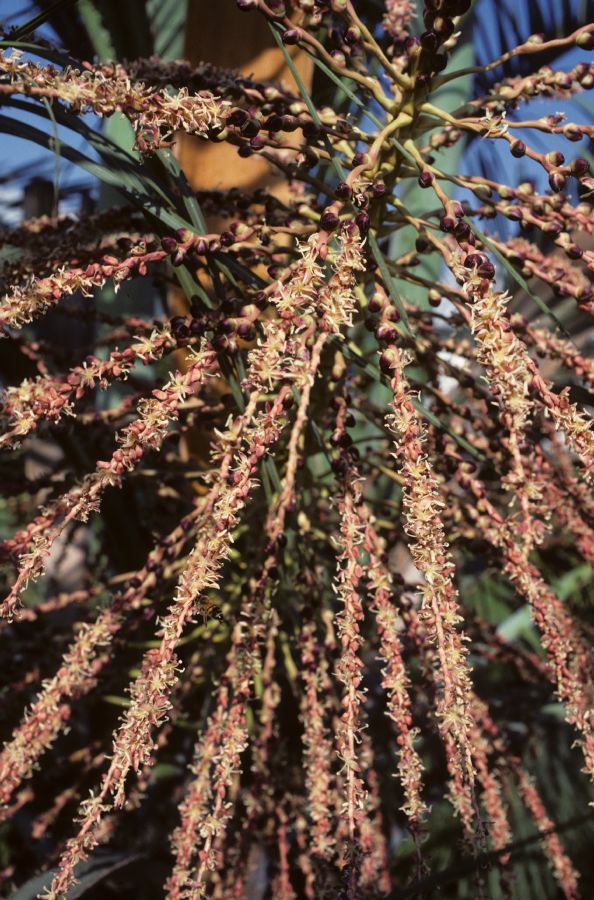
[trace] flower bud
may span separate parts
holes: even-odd
[[[329,209],[326,209],[322,214],[320,218],[320,222],[321,226],[325,231],[330,232],[334,231],[337,227],[339,223],[339,218],[336,213]]]
[[[296,131],[299,127],[299,121],[295,116],[287,115],[282,116],[282,131],[289,133]]]
[[[245,110],[238,108],[233,111],[230,115],[228,119],[229,124],[241,127],[248,119],[249,115]]]
[[[311,120],[306,120],[308,121],[303,122],[301,126],[302,132],[304,137],[309,139],[313,139],[317,138],[320,134],[320,127],[316,123]]]
[[[494,265],[490,261],[486,261],[479,266],[477,270],[478,274],[483,278],[491,280],[495,277],[495,269]]]
[[[339,199],[343,200],[347,200],[351,198],[352,193],[351,189],[347,182],[342,181],[338,184],[335,190],[335,196]]]
[[[278,132],[282,130],[283,122],[283,117],[277,114],[273,114],[266,120],[264,124],[264,128],[269,132]]]
[[[173,238],[169,236],[164,236],[161,241],[162,247],[165,252],[172,254],[176,252],[178,246],[177,241]]]
[[[390,374],[392,370],[398,366],[398,351],[394,348],[387,348],[380,354],[380,367],[384,374]]]
[[[282,35],[282,40],[284,44],[289,46],[294,45],[298,43],[300,38],[300,30],[296,28],[285,30]]]
[[[559,151],[552,151],[547,153],[545,157],[545,161],[549,164],[556,167],[562,166],[565,162],[565,158],[563,154]]]
[[[580,177],[588,172],[590,167],[588,161],[582,157],[576,157],[571,163],[569,167],[571,174],[576,177]]]
[[[549,184],[553,192],[557,193],[561,192],[564,188],[566,184],[566,179],[564,175],[558,172],[552,172],[549,176]]]
[[[583,255],[583,250],[575,244],[571,244],[564,248],[565,253],[569,259],[576,260],[581,259]]]
[[[375,330],[375,336],[380,343],[392,343],[398,338],[398,330],[392,325],[388,323],[380,323]]]
[[[370,221],[369,216],[366,212],[362,211],[357,214],[355,218],[355,222],[359,230],[362,234],[366,233],[369,229],[370,225]]]
[[[580,49],[589,51],[594,49],[594,34],[591,32],[586,32],[584,31],[577,35],[575,43]]]
[[[486,258],[484,254],[478,253],[471,253],[466,256],[464,264],[465,268],[476,268],[486,262]]]
[[[439,41],[437,35],[432,31],[425,31],[420,38],[420,43],[423,50],[429,53],[433,53],[437,48]]]
[[[510,151],[513,156],[517,158],[520,158],[524,156],[526,152],[526,146],[524,142],[520,140],[513,140],[510,145]]]
[[[374,313],[380,312],[384,307],[386,303],[385,297],[382,293],[376,292],[370,299],[368,303],[368,308],[369,312]]]
[[[419,186],[422,188],[426,188],[430,187],[434,179],[432,173],[427,170],[425,170],[420,173],[418,180]]]
[[[355,25],[350,25],[347,29],[344,36],[345,43],[349,45],[353,45],[359,41],[361,37],[361,33],[359,27]]]
[[[241,127],[241,131],[242,135],[248,138],[252,138],[257,136],[260,130],[261,125],[259,119],[253,117],[249,117],[244,123]]]
[[[583,137],[583,131],[578,127],[571,124],[567,124],[563,129],[563,133],[564,137],[572,142],[579,142]]]

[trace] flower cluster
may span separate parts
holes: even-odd
[[[145,59],[80,65],[40,41],[0,51],[1,130],[40,136],[15,118],[24,108],[90,135],[97,122],[78,116],[123,114],[135,130],[137,154],[127,155],[98,135],[91,170],[118,187],[129,205],[78,216],[48,215],[0,228],[0,472],[5,489],[0,504],[0,706],[8,728],[0,759],[0,818],[4,824],[2,891],[15,892],[44,864],[48,900],[67,897],[101,844],[156,871],[170,900],[256,896],[370,898],[449,891],[451,872],[461,873],[453,895],[512,896],[538,874],[547,895],[577,899],[580,875],[589,890],[586,803],[594,773],[591,568],[594,563],[594,433],[592,422],[593,207],[590,162],[573,147],[594,136],[594,126],[571,112],[594,84],[594,66],[577,55],[566,72],[554,66],[555,54],[594,48],[594,25],[577,20],[567,36],[532,36],[487,64],[460,69],[453,58],[480,7],[468,0],[356,4],[349,0],[238,0],[238,8],[275,46],[270,55],[288,75],[279,83],[205,63]],[[237,188],[222,180],[195,191],[185,162],[203,153],[223,167],[237,153]],[[107,876],[124,897],[138,890],[127,864]],[[163,152],[179,132],[209,141],[183,141],[179,155]],[[472,167],[488,145],[502,164]],[[523,854],[524,840],[542,847],[542,865]],[[532,119],[533,99],[552,108]],[[65,159],[81,159],[79,149],[63,147]]]
[[[23,57],[19,51],[14,51],[9,55],[3,52],[0,56],[0,73],[7,77],[7,83],[0,83],[0,92],[10,94],[21,93],[36,97],[57,98],[77,113],[89,110],[100,116],[108,116],[117,111],[124,113],[135,126],[137,147],[142,150],[155,149],[163,145],[167,137],[177,130],[204,136],[212,129],[221,126],[227,103],[221,103],[210,91],[190,95],[187,88],[181,88],[175,95],[152,90],[140,82],[133,83],[125,69],[120,65],[88,70],[66,69],[62,71],[48,67],[41,67]]]

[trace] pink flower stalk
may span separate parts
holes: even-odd
[[[540,576],[537,569],[527,561],[523,552],[517,545],[505,522],[489,501],[484,488],[477,480],[472,479],[472,489],[477,499],[477,508],[480,513],[489,517],[489,524],[484,523],[484,531],[488,539],[503,552],[505,570],[511,580],[530,605],[535,622],[540,632],[542,644],[548,655],[550,669],[559,698],[566,706],[566,718],[580,733],[579,741],[585,760],[587,773],[594,779],[594,724],[592,720],[591,699],[593,686],[591,650],[579,633],[571,617],[557,597]]]
[[[6,388],[0,395],[4,415],[8,417],[12,429],[0,435],[0,447],[10,445],[31,432],[44,418],[56,423],[64,414],[73,416],[73,401],[81,399],[84,394],[97,386],[106,389],[111,380],[125,380],[134,365],[139,361],[147,365],[160,358],[176,346],[169,329],[154,331],[145,338],[138,338],[136,343],[122,351],[114,350],[106,361],[95,356],[72,369],[63,382],[48,375],[38,376],[33,382],[26,379],[19,385]]]
[[[108,116],[117,111],[124,113],[133,124],[137,134],[137,146],[143,150],[154,150],[166,144],[166,138],[178,130],[202,136],[222,124],[229,104],[206,91],[191,95],[183,88],[173,95],[148,88],[141,82],[133,83],[122,66],[108,66],[103,69],[80,71],[68,68],[60,71],[50,66],[41,66],[23,58],[19,51],[13,51],[10,56],[3,52],[0,55],[0,71],[9,76],[9,83],[0,85],[1,93],[22,93],[37,97],[56,98],[67,104],[70,110],[79,114],[89,110],[100,116]],[[165,137],[161,136],[160,131],[165,130]]]
[[[555,826],[549,817],[531,778],[521,766],[516,766],[513,771],[520,795],[530,812],[541,834],[548,861],[551,868],[566,900],[574,900],[579,896],[578,887],[578,876],[570,860],[567,856],[556,832]]]
[[[41,756],[54,742],[60,732],[67,728],[71,713],[71,703],[89,691],[96,684],[97,676],[109,658],[109,646],[121,623],[121,612],[112,606],[103,611],[94,623],[84,623],[64,657],[60,668],[54,677],[44,682],[38,696],[0,754],[0,819],[4,818],[11,795],[24,780],[30,778]]]
[[[398,750],[398,777],[402,786],[405,801],[402,807],[413,835],[417,833],[427,808],[422,798],[422,777],[423,765],[414,743],[420,729],[413,727],[410,691],[411,686],[402,655],[398,608],[393,603],[394,587],[392,577],[387,567],[381,562],[382,544],[370,517],[366,528],[364,545],[369,557],[367,576],[372,593],[372,601],[378,625],[380,655],[385,665],[383,672],[382,685],[387,693],[387,712],[395,725]]]
[[[367,800],[365,786],[360,774],[359,749],[364,693],[361,688],[363,666],[360,655],[362,645],[361,624],[364,616],[361,598],[361,588],[363,573],[362,545],[364,538],[364,525],[357,512],[361,494],[360,483],[354,471],[347,471],[342,495],[339,500],[340,526],[338,569],[334,584],[335,593],[342,606],[336,620],[341,650],[335,673],[343,686],[341,702],[342,710],[336,734],[336,750],[343,764],[343,774],[346,794],[343,810],[347,818],[351,857],[350,861],[349,896],[355,897],[357,875],[355,863],[356,848],[360,837],[360,823],[365,814]]]
[[[474,779],[474,770],[471,757],[471,734],[472,720],[470,707],[471,681],[464,636],[457,629],[462,619],[457,603],[453,577],[454,566],[449,555],[440,514],[444,504],[440,495],[438,482],[423,449],[423,429],[411,400],[411,392],[403,370],[409,358],[394,346],[383,352],[382,361],[389,371],[393,399],[391,405],[392,413],[386,423],[396,437],[396,456],[403,479],[403,502],[406,513],[406,530],[411,539],[410,549],[418,568],[424,577],[422,616],[428,628],[429,638],[437,646],[436,679],[438,686],[437,714],[441,736],[452,748],[454,768],[462,781],[472,786]]]
[[[304,684],[304,690],[301,713],[304,729],[303,741],[306,794],[307,801],[305,807],[311,824],[308,828],[308,844],[315,855],[330,860],[335,848],[334,822],[332,806],[333,778],[331,767],[333,748],[329,730],[327,703],[323,698],[330,693],[331,685],[323,652],[323,647],[316,635],[316,626],[312,620],[304,625],[301,638],[302,666],[301,674]]]
[[[59,302],[63,296],[81,292],[83,296],[90,298],[94,288],[103,286],[109,279],[113,279],[115,291],[126,280],[137,275],[146,275],[148,263],[161,261],[169,255],[163,250],[147,251],[142,241],[132,249],[129,257],[121,261],[113,257],[107,257],[100,263],[91,263],[84,268],[65,268],[48,277],[42,278],[31,277],[23,286],[14,286],[11,292],[0,298],[0,328],[19,328],[40,316]]]
[[[11,619],[16,612],[20,595],[30,580],[39,576],[43,570],[44,561],[54,543],[70,522],[77,519],[84,521],[98,508],[103,491],[109,486],[120,484],[123,474],[134,469],[147,450],[159,448],[166,435],[169,425],[178,416],[180,404],[188,394],[197,390],[215,369],[216,359],[212,350],[205,346],[198,352],[184,374],[177,372],[163,388],[153,390],[151,398],[141,401],[138,406],[139,416],[117,436],[120,445],[109,461],[98,461],[96,471],[87,477],[81,486],[70,490],[45,516],[45,528],[34,533],[29,549],[20,556],[20,567],[16,580],[0,608],[1,614]]]

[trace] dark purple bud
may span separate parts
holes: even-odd
[[[355,222],[360,232],[363,234],[368,232],[370,225],[370,219],[368,214],[364,211],[360,211],[355,218]]]
[[[175,335],[180,329],[186,325],[186,318],[183,316],[175,316],[170,319],[170,328]]]
[[[583,132],[580,128],[570,124],[564,127],[563,132],[564,136],[571,142],[579,142],[583,137]]]
[[[344,40],[346,44],[351,46],[355,44],[360,40],[361,36],[360,30],[358,26],[350,26],[346,31],[344,36]]]
[[[190,332],[189,328],[185,325],[179,327],[174,334],[176,341],[178,347],[184,347],[188,345],[190,340]]]
[[[283,122],[283,117],[277,114],[273,114],[266,120],[264,124],[264,128],[269,132],[278,132],[282,130]]]
[[[423,236],[418,236],[415,242],[415,248],[418,253],[423,253],[430,249],[431,245],[429,241]]]
[[[454,233],[457,240],[462,241],[467,241],[468,237],[470,234],[470,226],[465,222],[459,222],[456,226]]]
[[[335,195],[338,199],[345,200],[350,199],[352,192],[350,187],[347,182],[342,181],[338,184],[335,190]]]
[[[225,334],[230,334],[234,332],[236,328],[236,324],[234,320],[230,318],[224,318],[219,324],[219,329],[220,333]]]
[[[238,325],[237,330],[238,335],[244,339],[248,341],[253,340],[255,336],[255,332],[253,326],[247,322],[243,322]]]
[[[475,268],[481,265],[487,261],[484,254],[478,253],[471,253],[466,256],[464,264],[465,268]]]
[[[555,167],[563,166],[565,159],[564,155],[559,151],[552,151],[547,153],[545,157],[545,161],[549,164]]]
[[[249,117],[244,123],[241,127],[241,134],[248,138],[252,138],[257,136],[260,130],[261,125],[260,120],[254,117]]]
[[[430,187],[434,179],[432,173],[427,170],[425,170],[420,173],[418,180],[419,186],[422,188],[426,188]]]
[[[387,375],[398,365],[398,355],[394,348],[388,348],[381,353],[379,362],[381,371]]]
[[[570,259],[575,260],[581,259],[583,255],[583,250],[575,244],[572,244],[564,248],[566,254]]]
[[[398,330],[392,325],[388,323],[380,323],[375,331],[375,336],[380,343],[392,343],[398,338]]]
[[[384,182],[375,182],[372,187],[372,191],[375,197],[379,198],[385,195],[387,191],[387,188]]]
[[[246,158],[252,155],[253,151],[249,145],[243,145],[238,150],[238,155],[242,158]]]
[[[169,236],[163,237],[161,242],[163,250],[170,254],[176,253],[178,245],[176,240]]]
[[[308,138],[313,139],[319,136],[320,132],[320,127],[316,123],[311,120],[306,120],[308,121],[303,122],[301,126],[304,137]]]
[[[229,117],[228,122],[232,125],[241,127],[249,118],[249,114],[244,110],[238,108],[233,111]]]
[[[434,52],[437,48],[439,41],[437,35],[432,31],[425,31],[420,38],[421,47],[426,51],[430,53]]]
[[[524,142],[520,140],[513,140],[510,145],[510,150],[512,155],[517,158],[520,158],[524,156],[526,152],[526,146]]]
[[[320,221],[321,226],[325,231],[330,232],[334,231],[337,227],[339,223],[339,217],[332,210],[328,209],[323,212],[321,216]]]
[[[494,265],[490,261],[486,261],[479,266],[477,270],[478,274],[483,278],[490,280],[495,277],[495,269]]]
[[[456,221],[453,217],[448,215],[444,215],[440,220],[440,229],[444,232],[449,233],[453,232],[456,226]]]
[[[295,117],[291,115],[284,115],[282,118],[283,122],[282,127],[282,131],[289,133],[289,132],[293,132],[299,128],[299,120]]]
[[[542,229],[544,232],[554,237],[559,235],[563,230],[561,225],[557,222],[549,222],[543,224]]]
[[[552,172],[549,176],[549,184],[553,192],[558,193],[562,191],[565,187],[566,183],[566,179],[564,175],[558,172]]]
[[[578,157],[572,161],[570,165],[570,171],[575,177],[579,177],[585,174],[589,171],[590,166],[587,160],[581,157]]]
[[[376,293],[370,299],[368,303],[368,312],[375,313],[380,312],[384,308],[385,302],[384,298],[382,294]]]
[[[285,31],[282,35],[282,40],[285,45],[294,45],[298,43],[300,38],[300,32],[298,28],[294,28]]]

